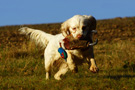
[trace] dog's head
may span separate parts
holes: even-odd
[[[93,16],[81,15],[76,15],[74,16],[63,23],[62,22],[61,29],[62,33],[64,37],[65,37],[69,35],[73,35],[71,36],[75,39],[83,39],[90,38],[88,39],[92,38],[92,35],[88,34],[90,35],[87,34],[92,30],[95,30],[96,28],[96,20]]]

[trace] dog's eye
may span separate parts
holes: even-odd
[[[86,28],[86,26],[84,26],[83,25],[82,30],[85,30]]]
[[[75,28],[71,28],[74,30],[76,30],[76,27],[73,27]]]

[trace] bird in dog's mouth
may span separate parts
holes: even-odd
[[[93,34],[97,34],[97,30],[92,30],[88,32],[87,33],[85,36],[80,36],[79,40],[78,38],[77,40],[72,37],[72,35],[69,35],[62,40],[62,42],[60,42],[62,48],[63,47],[65,49],[69,50],[80,49],[89,48],[91,46],[97,45],[98,41],[98,39],[94,40],[96,41],[94,43],[92,39]]]

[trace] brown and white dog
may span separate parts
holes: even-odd
[[[26,27],[24,27],[20,29],[19,30],[21,34],[29,35],[31,39],[35,41],[35,42],[44,48],[45,48],[44,57],[45,61],[46,79],[49,79],[51,71],[52,66],[55,61],[59,60],[61,57],[58,51],[58,48],[60,48],[60,44],[58,44],[69,35],[72,35],[73,38],[77,40],[83,39],[83,38],[89,41],[92,41],[92,34],[89,34],[88,36],[88,32],[89,32],[96,29],[96,21],[94,17],[93,16],[81,15],[76,15],[74,16],[63,23],[62,22],[61,29],[62,33],[56,35],[52,35],[47,33],[40,30],[33,29]],[[68,70],[69,69],[72,71],[76,71],[77,69],[77,65],[85,60],[89,61],[88,62],[90,71],[94,72],[98,72],[98,68],[97,67],[94,59],[93,46],[91,46],[85,50],[77,49],[70,50],[66,49],[67,55],[67,62],[61,64],[58,71],[54,76],[55,79],[57,80],[61,80],[61,75],[64,75]],[[64,49],[64,46],[63,47]]]

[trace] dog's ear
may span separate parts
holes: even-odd
[[[85,16],[87,17],[89,21],[89,25],[91,30],[95,30],[96,28],[96,20],[93,16],[89,15],[91,16]]]
[[[66,21],[61,24],[61,31],[64,37],[68,36],[69,34],[70,36],[69,25],[69,20]]]

